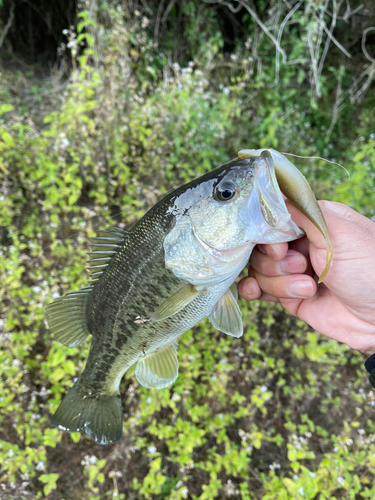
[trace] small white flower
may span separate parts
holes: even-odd
[[[343,486],[345,486],[345,481],[340,475],[337,479],[338,482]]]
[[[152,446],[148,447],[148,450],[151,455],[154,455],[156,452],[157,451],[155,446]]]
[[[95,456],[91,456],[89,459],[89,463],[90,465],[94,465],[96,463],[97,459]]]
[[[298,491],[298,493],[302,496],[304,496],[304,490],[301,486],[297,491]]]
[[[261,392],[264,393],[266,392],[268,388],[264,385],[262,385],[260,389]]]
[[[309,473],[310,477],[315,478],[316,476],[317,475],[313,472],[311,472]]]
[[[152,400],[151,396],[150,398],[149,396],[146,401],[148,404],[151,404]]]

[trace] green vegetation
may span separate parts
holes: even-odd
[[[242,339],[233,339],[214,330],[204,321],[180,338],[178,355],[181,369],[175,385],[157,392],[140,387],[130,370],[121,386],[125,415],[123,440],[113,447],[99,447],[80,434],[63,435],[49,426],[49,417],[84,366],[90,342],[70,350],[53,341],[44,321],[44,308],[54,297],[87,285],[86,254],[95,231],[110,224],[127,229],[168,190],[236,156],[239,148],[268,147],[300,155],[321,156],[340,162],[352,173],[349,180],[341,169],[320,160],[295,160],[319,196],[344,202],[371,218],[375,215],[375,100],[373,91],[375,44],[368,31],[362,52],[362,31],[375,24],[375,12],[371,0],[350,3],[308,0],[291,4],[276,1],[232,2],[232,10],[218,2],[189,1],[183,2],[96,2],[87,12],[82,5],[75,28],[66,32],[68,45],[62,57],[67,76],[40,77],[40,64],[16,67],[4,41],[0,94],[0,237],[1,241],[0,398],[0,497],[5,499],[100,500],[108,498],[133,499],[329,499],[366,499],[375,497],[375,397],[363,368],[364,356],[317,334],[277,306],[240,301],[246,327]],[[274,49],[279,39],[281,52]]]

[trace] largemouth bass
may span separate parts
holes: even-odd
[[[113,444],[121,438],[123,423],[119,387],[122,377],[131,366],[136,364],[135,375],[141,385],[150,388],[163,388],[173,383],[178,376],[177,339],[206,316],[217,329],[234,337],[241,337],[243,329],[236,288],[233,284],[247,263],[256,243],[287,242],[298,238],[304,234],[291,219],[284,202],[283,184],[293,204],[303,209],[319,228],[326,226],[312,191],[300,190],[302,175],[294,165],[285,168],[273,151],[246,150],[242,156],[175,190],[154,206],[129,232],[116,228],[101,231],[95,239],[90,257],[91,285],[59,298],[47,307],[47,320],[56,340],[69,347],[78,346],[90,333],[93,339],[85,369],[63,400],[51,423],[66,432],[85,432],[99,444]],[[275,174],[280,177],[281,191]]]

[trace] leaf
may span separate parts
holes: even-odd
[[[1,137],[5,144],[11,147],[13,147],[14,146],[14,142],[12,136],[7,132],[6,131],[2,131],[1,133]]]
[[[78,443],[80,441],[81,435],[79,432],[73,432],[75,433],[71,433],[70,436],[74,443]]]
[[[51,380],[55,382],[59,381],[64,377],[66,373],[64,369],[59,367],[51,374]]]
[[[0,114],[4,114],[13,110],[15,108],[10,104],[2,104],[0,107]]]

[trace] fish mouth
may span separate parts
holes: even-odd
[[[244,223],[250,218],[253,224],[255,235],[248,241],[255,244],[278,243],[291,241],[299,238],[305,234],[292,220],[285,203],[285,198],[280,188],[277,180],[273,158],[268,151],[262,151],[259,157],[257,157],[254,163],[254,188],[249,198],[246,213],[243,213],[242,219]]]

